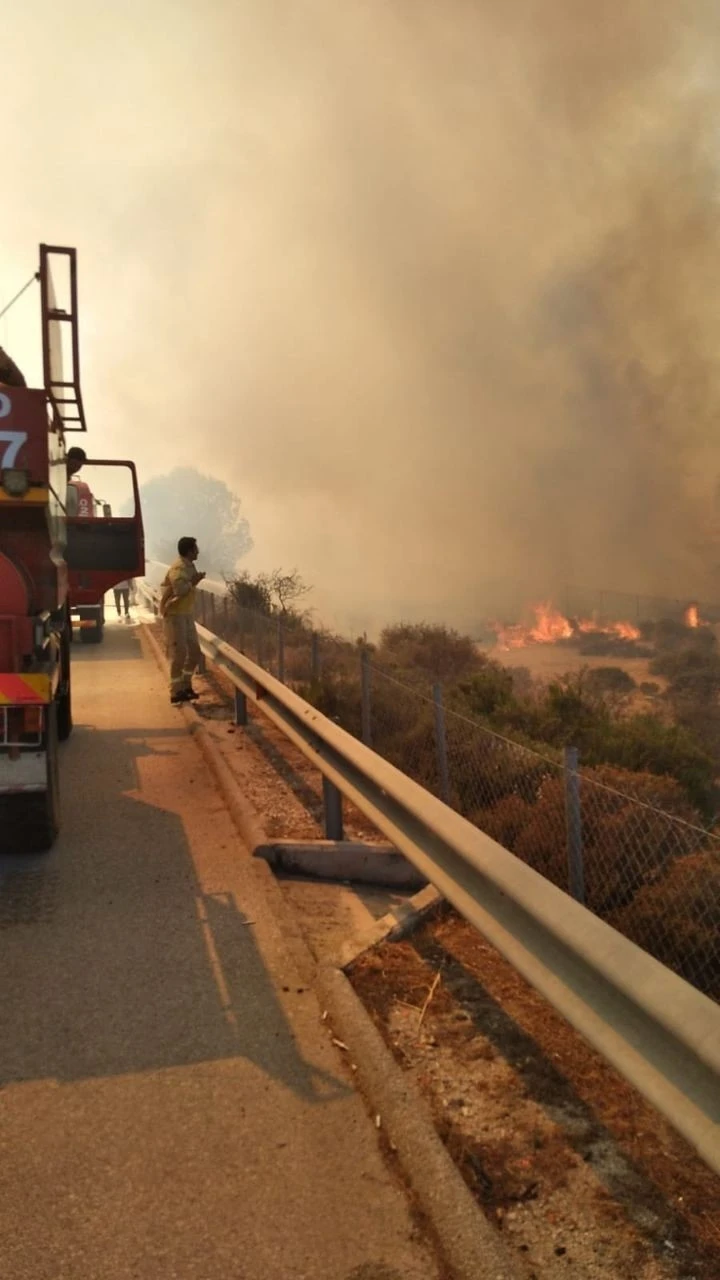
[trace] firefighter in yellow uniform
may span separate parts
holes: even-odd
[[[199,695],[192,687],[192,676],[199,663],[201,655],[194,617],[195,594],[198,584],[204,579],[205,573],[196,571],[195,565],[199,552],[196,540],[190,537],[182,537],[178,544],[179,557],[170,567],[162,585],[160,612],[164,620],[166,645],[170,664],[170,700],[174,705],[197,699]]]

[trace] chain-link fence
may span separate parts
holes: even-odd
[[[316,631],[292,618],[265,617],[237,607],[231,597],[200,591],[200,620],[211,630],[301,693],[307,700],[459,812],[509,850],[713,998],[720,999],[720,838],[697,825],[696,815],[664,778],[639,774],[635,795],[619,789],[611,781],[617,771],[607,768],[582,769],[573,750],[536,752],[443,705],[442,688],[415,683],[381,666],[363,645]]]

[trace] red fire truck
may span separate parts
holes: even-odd
[[[76,250],[41,245],[39,269],[44,386],[38,389],[0,383],[0,851],[17,853],[44,850],[52,844],[60,826],[59,787],[59,742],[69,737],[72,727],[69,573],[98,600],[117,582],[144,574],[144,546],[136,468],[131,461],[87,460],[87,467],[111,480],[121,470],[134,497],[134,515],[122,517],[68,510],[66,444],[69,432],[87,430],[79,378]],[[63,306],[57,306],[55,284],[64,284]]]
[[[73,635],[77,632],[82,643],[99,643],[103,640],[105,620],[104,595],[97,598],[97,584],[88,573],[72,569],[69,573],[70,612]],[[76,475],[68,480],[67,497],[68,514],[84,520],[112,517],[112,508],[109,504],[94,496],[88,484]]]

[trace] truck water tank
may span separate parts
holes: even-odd
[[[0,671],[9,672],[16,670],[16,629],[15,618],[28,616],[30,603],[28,589],[22,572],[8,556],[0,553]]]

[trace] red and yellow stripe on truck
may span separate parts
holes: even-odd
[[[0,673],[0,706],[13,705],[46,704],[52,701],[54,693],[52,680],[49,675],[42,673],[31,673],[27,674],[13,673]]]

